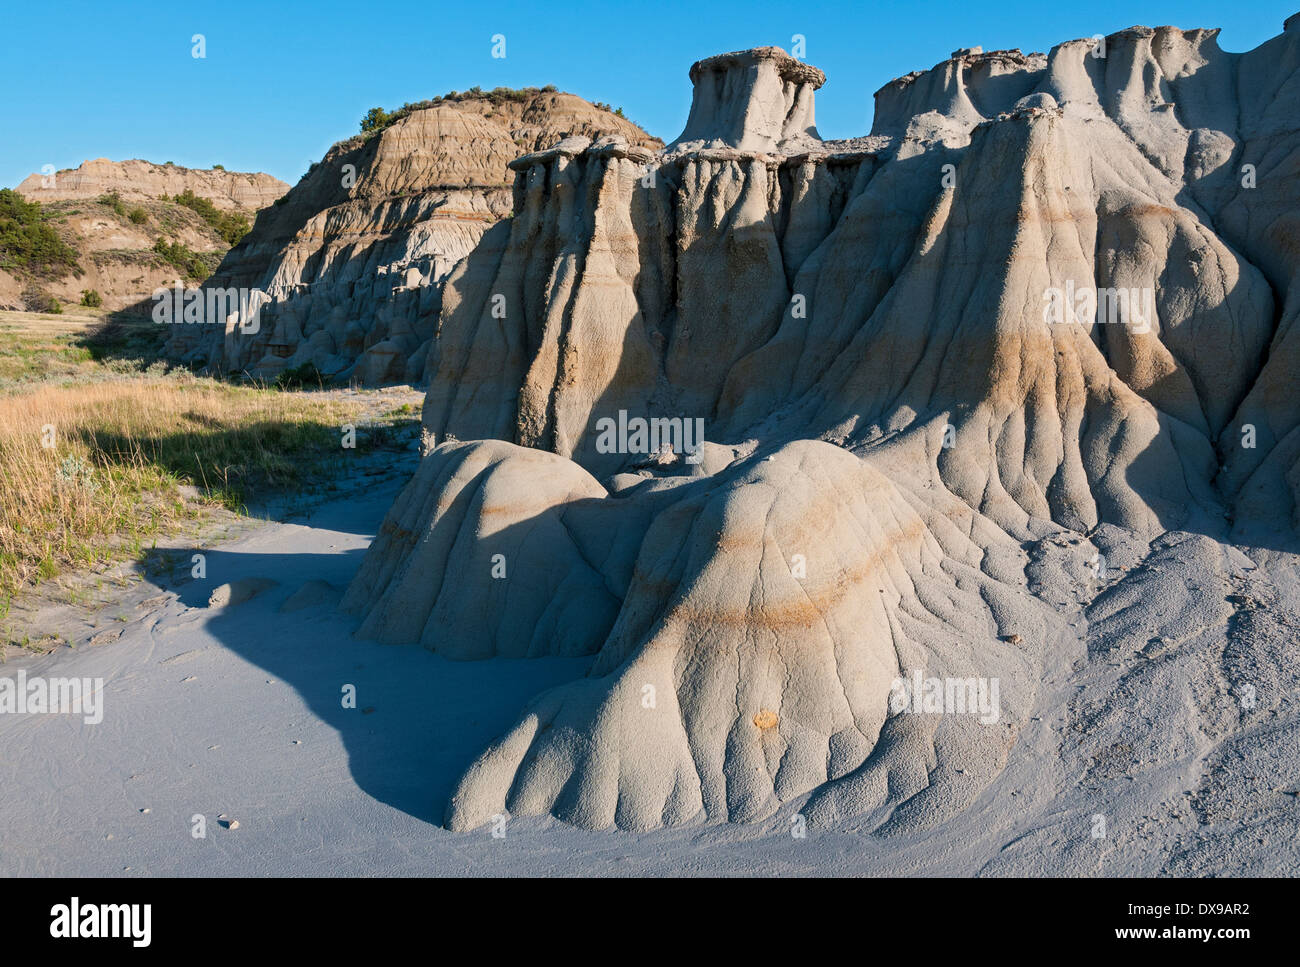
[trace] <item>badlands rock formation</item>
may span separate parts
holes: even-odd
[[[57,171],[52,177],[34,172],[15,189],[29,200],[45,204],[58,201],[91,200],[115,192],[125,201],[171,197],[189,191],[212,202],[219,209],[252,214],[272,204],[288,190],[289,186],[268,174],[233,172],[218,168],[204,170],[138,160],[115,162],[102,158],[83,162],[78,168]]]
[[[1244,581],[1294,588],[1294,531],[1300,475],[1297,201],[1300,196],[1300,17],[1279,36],[1245,55],[1223,53],[1213,31],[1139,27],[1034,53],[968,50],[880,89],[872,135],[838,143],[818,139],[812,102],[824,75],[771,47],[710,58],[693,66],[694,103],[682,138],[656,153],[616,136],[576,138],[514,160],[514,217],[491,228],[449,277],[427,365],[427,455],[389,515],[345,600],[370,638],[422,644],[452,658],[592,654],[588,677],[541,695],[465,775],[446,812],[452,829],[471,829],[497,814],[546,814],[591,828],[760,819],[793,802],[812,823],[858,817],[884,831],[934,826],[970,806],[1005,768],[1022,732],[1071,715],[1048,755],[1064,786],[1117,774],[1145,788],[1144,817],[1165,809],[1204,838],[1210,816],[1241,791],[1266,816],[1286,805],[1257,777],[1297,773],[1296,658],[1252,617]],[[999,684],[997,714],[924,707],[898,681]],[[1102,657],[1119,669],[1100,689],[1062,698],[1061,677]],[[706,443],[686,448],[670,431],[699,418]],[[636,419],[661,420],[658,447],[631,427]],[[609,426],[629,427],[611,448]]]
[[[356,137],[335,145],[281,202],[261,215],[248,237],[228,257],[206,285],[258,289],[264,294],[256,334],[238,333],[223,320],[177,329],[167,348],[170,356],[219,371],[244,372],[265,378],[310,362],[326,375],[368,384],[419,380],[440,307],[441,283],[491,225],[512,213],[509,164],[520,152],[546,148],[566,138],[616,134],[634,143],[657,147],[662,144],[625,119],[567,93],[534,90],[516,98],[461,96],[439,100],[404,115],[372,137]]]
[[[191,281],[183,271],[153,250],[159,238],[201,255],[210,270],[230,248],[230,242],[194,210],[171,200],[188,192],[211,202],[220,212],[252,222],[260,209],[269,206],[290,188],[268,174],[192,169],[137,160],[118,162],[99,159],[50,175],[32,174],[15,189],[28,200],[40,203],[49,222],[77,254],[77,269],[57,278],[32,279],[0,271],[0,308],[24,308],[23,291],[43,291],[66,304],[77,304],[87,289],[98,293],[107,309],[139,307],[149,311],[152,291]]]

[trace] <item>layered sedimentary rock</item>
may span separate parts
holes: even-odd
[[[184,247],[214,265],[231,246],[200,214],[176,202],[140,198],[114,206],[90,200],[52,202],[41,207],[45,220],[76,253],[77,267],[56,278],[17,278],[0,269],[0,308],[28,308],[22,296],[46,293],[64,304],[78,305],[84,292],[92,290],[100,296],[104,307],[114,310],[137,306],[157,289],[181,283],[187,273],[154,249],[159,238]]]
[[[1072,633],[1042,574],[1170,542],[1169,532],[1294,534],[1300,407],[1293,393],[1296,154],[1300,25],[1291,20],[1282,36],[1242,56],[1219,51],[1215,31],[1137,28],[1035,54],[970,50],[880,90],[872,135],[838,143],[817,139],[811,98],[823,75],[771,48],[708,59],[691,70],[696,92],[686,132],[662,153],[613,137],[574,140],[514,160],[513,218],[492,227],[447,279],[437,333],[427,353],[426,456],[373,545],[344,604],[364,617],[363,634],[461,657],[592,653],[588,677],[540,696],[466,774],[446,812],[452,828],[470,828],[497,814],[551,813],[583,826],[643,828],[698,819],[757,819],[802,796],[813,820],[866,814],[894,829],[932,825],[959,813],[997,776],[1033,710],[1047,658]],[[949,681],[1001,683],[998,715],[918,714],[892,692],[915,671]],[[1089,601],[1108,592],[1103,564],[1075,579]],[[702,419],[704,444],[684,447],[677,427]],[[631,419],[657,423],[658,434],[624,433]]]
[[[189,191],[212,202],[218,209],[252,214],[272,204],[289,190],[288,185],[268,174],[227,171],[222,168],[192,169],[170,164],[157,164],[142,160],[115,162],[103,158],[86,161],[76,168],[58,171],[51,174],[32,174],[15,189],[29,200],[44,203],[74,200],[93,200],[107,194],[116,193],[125,201],[177,196]]]
[[[285,198],[260,216],[252,231],[207,282],[207,287],[257,289],[260,314],[255,328],[246,324],[243,331],[223,319],[177,329],[167,348],[170,356],[219,371],[244,372],[263,378],[309,363],[328,376],[371,384],[418,380],[440,308],[440,286],[452,267],[473,248],[487,228],[512,212],[508,164],[522,151],[547,147],[566,137],[617,132],[637,143],[660,145],[636,126],[573,95],[539,91],[522,98],[499,100],[466,96],[409,112],[371,137],[357,137],[335,145]]]
[[[76,305],[87,291],[93,291],[107,309],[146,307],[154,290],[191,281],[184,265],[165,257],[154,248],[159,240],[195,253],[210,271],[231,248],[229,232],[223,233],[195,210],[172,200],[188,193],[212,203],[222,217],[237,225],[239,218],[248,223],[290,189],[288,185],[267,174],[234,172],[218,168],[203,170],[137,160],[119,162],[97,159],[68,170],[28,176],[15,191],[42,206],[45,220],[77,254],[77,266],[60,277],[11,275],[0,269],[0,307],[25,308],[23,293]]]

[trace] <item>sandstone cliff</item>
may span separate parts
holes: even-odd
[[[253,213],[273,203],[287,191],[290,186],[267,174],[226,171],[220,168],[204,170],[138,160],[115,162],[102,158],[83,162],[78,168],[57,171],[52,177],[33,173],[15,189],[30,200],[46,204],[58,201],[91,200],[115,192],[125,200],[154,199],[182,194],[187,190],[212,201],[218,208]]]
[[[31,277],[17,268],[0,272],[0,307],[24,309],[31,294],[76,305],[86,291],[94,292],[108,309],[148,308],[151,292],[178,284],[195,284],[208,276],[232,245],[215,224],[218,215],[231,225],[251,223],[259,211],[283,195],[290,186],[266,174],[191,169],[136,160],[117,162],[100,159],[49,175],[32,174],[15,189],[26,200],[40,204],[45,219],[77,255],[77,268],[56,277]],[[192,207],[174,201],[179,195],[188,197],[192,206],[210,202],[207,219]],[[155,245],[161,240],[173,248],[171,257],[160,254]]]
[[[580,826],[642,828],[691,820],[758,819],[801,797],[809,820],[871,815],[871,829],[938,824],[970,805],[1001,771],[1036,705],[1049,664],[1098,647],[1127,656],[1124,688],[1153,688],[1141,649],[1166,619],[1155,599],[1183,600],[1196,574],[1213,584],[1245,559],[1214,542],[1260,534],[1293,544],[1300,475],[1300,408],[1294,396],[1297,239],[1300,24],[1294,17],[1279,37],[1244,55],[1221,52],[1214,31],[1136,28],[1038,53],[967,51],[879,90],[872,135],[838,143],[818,139],[812,100],[823,74],[771,48],[712,57],[691,69],[695,97],[683,136],[659,153],[615,135],[573,138],[514,160],[513,217],[490,228],[449,276],[426,365],[428,454],[386,521],[344,603],[364,618],[361,634],[459,656],[593,654],[589,676],[541,695],[466,774],[446,813],[452,828],[472,828],[496,814],[552,813]],[[1297,735],[1295,718],[1268,719],[1300,681],[1257,642],[1231,640],[1280,683],[1260,713],[1220,709],[1227,625],[1220,595],[1196,606],[1204,624],[1184,635],[1196,671],[1155,717],[1142,769],[1167,769],[1193,736],[1262,728],[1272,749]],[[912,715],[891,705],[894,681],[911,673],[1002,682],[1001,713],[992,724],[965,715]],[[706,442],[687,460],[680,447],[605,446],[600,424],[617,416],[704,421]],[[1126,738],[1116,711],[1070,754],[1104,754],[1088,742]],[[1086,561],[1150,567],[1134,584]],[[1103,639],[1074,636],[1090,619],[1106,629]],[[1057,600],[1045,587],[1076,587],[1079,600]]]

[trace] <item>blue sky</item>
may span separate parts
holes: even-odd
[[[64,169],[92,157],[135,158],[193,166],[266,171],[292,184],[334,142],[355,133],[364,111],[473,87],[553,85],[589,98],[608,102],[667,141],[684,125],[690,101],[689,66],[696,58],[769,43],[789,49],[793,34],[806,36],[806,58],[829,75],[816,106],[823,137],[845,137],[868,132],[874,91],[895,76],[932,66],[960,46],[1046,50],[1062,40],[1116,30],[1133,24],[1223,27],[1220,44],[1227,51],[1245,51],[1276,34],[1300,1],[1103,0],[1082,4],[1022,0],[911,3],[705,2],[594,3],[584,0],[472,3],[259,2],[189,3],[22,3],[10,0],[0,32],[0,186],[11,186],[48,163]],[[191,57],[192,35],[206,36],[206,59]],[[490,56],[495,33],[506,36],[506,58]]]

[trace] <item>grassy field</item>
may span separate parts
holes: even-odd
[[[285,493],[311,489],[338,472],[349,458],[342,445],[342,424],[362,421],[365,398],[340,392],[295,392],[222,382],[174,370],[149,357],[150,332],[95,314],[62,317],[0,312],[0,616],[13,595],[64,572],[137,556],[162,535],[176,533],[197,522],[207,507],[238,511]],[[413,424],[419,417],[412,411],[387,414],[399,423]]]
[[[80,307],[70,308],[60,315],[0,310],[0,394],[51,382],[65,384],[111,379],[151,372],[159,375],[169,369],[158,357],[166,334],[163,328],[147,319]]]
[[[95,369],[93,355],[88,347],[82,344],[91,327],[99,323],[99,317],[86,315],[48,315],[32,313],[0,312],[0,392],[27,384],[89,376]]]

